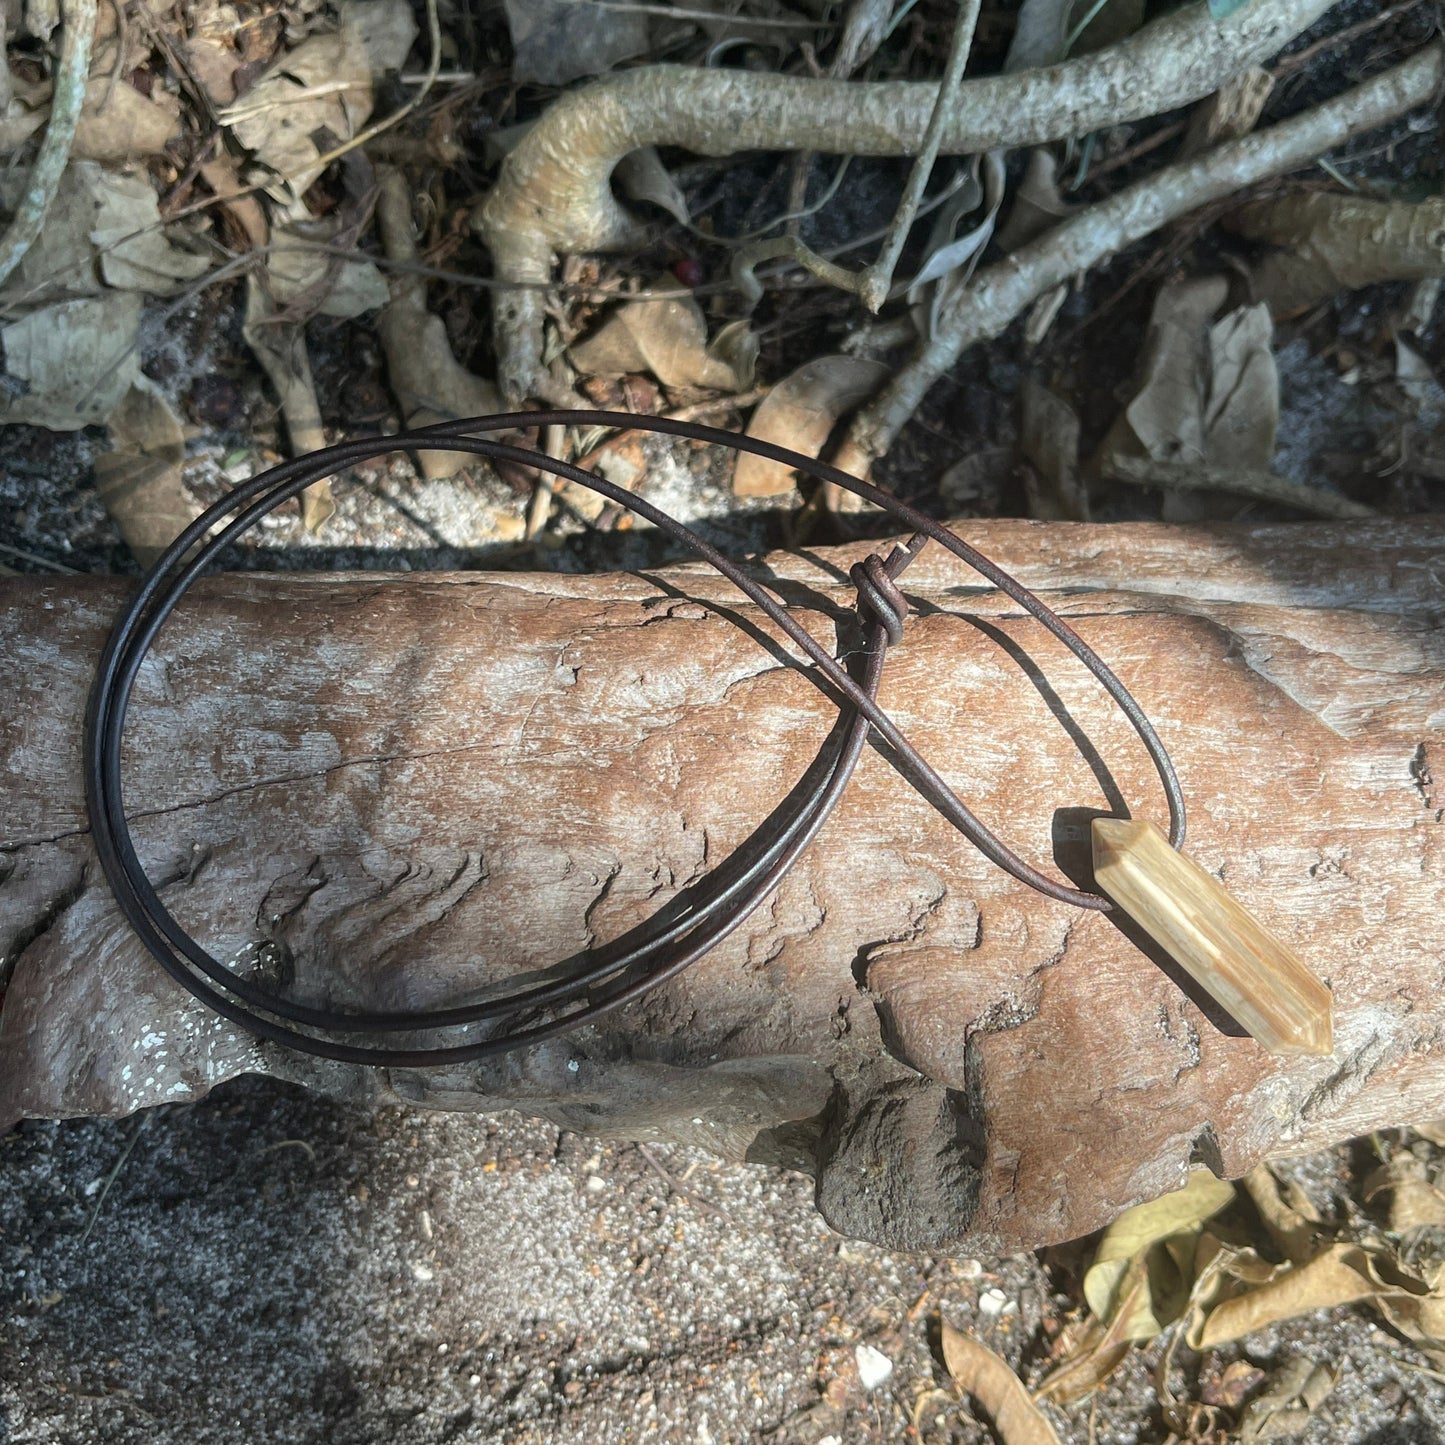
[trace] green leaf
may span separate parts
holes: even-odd
[[[1225,19],[1249,3],[1249,0],[1209,0],[1209,6],[1212,16],[1217,20]]]

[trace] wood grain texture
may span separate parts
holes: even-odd
[[[1437,618],[1445,524],[1416,520],[1260,529],[967,523],[968,537],[1048,597],[1133,688],[1173,753],[1190,799],[1190,853],[1318,970],[1335,995],[1334,1056],[1281,1060],[1222,1028],[1211,1001],[1130,945],[1111,921],[1043,900],[988,865],[873,751],[823,834],[756,918],[689,973],[605,1027],[501,1061],[442,1071],[356,1071],[259,1048],[176,991],[124,927],[90,851],[79,771],[79,727],[92,667],[124,583],[0,580],[0,952],[9,981],[0,1018],[0,1117],[112,1114],[192,1098],[238,1072],[264,1070],[354,1098],[472,1109],[518,1108],[603,1135],[690,1140],[728,1156],[777,1159],[815,1169],[822,1212],[842,1231],[904,1247],[1031,1246],[1075,1236],[1180,1183],[1192,1158],[1235,1177],[1261,1158],[1440,1113],[1445,1081],[1440,905],[1445,763],[1445,643]],[[206,582],[166,628],[142,673],[127,739],[127,801],[141,855],[180,920],[223,958],[244,957],[313,996],[410,1007],[557,961],[638,922],[739,843],[802,774],[836,715],[750,607],[705,568],[646,575],[227,576]],[[1032,859],[1088,855],[1087,818],[1124,800],[1142,817],[1164,816],[1144,750],[1079,664],[962,565],[931,547],[905,579],[916,609],[888,666],[882,700],[964,799]],[[867,549],[855,546],[759,563],[819,638],[852,637],[845,568]]]

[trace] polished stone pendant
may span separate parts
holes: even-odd
[[[1214,877],[1172,847],[1160,828],[1146,821],[1100,817],[1091,822],[1095,882],[1100,889],[1164,949],[1270,1053],[1324,1055],[1332,1052],[1332,995],[1295,954],[1240,905]]]

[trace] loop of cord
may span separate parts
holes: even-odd
[[[846,788],[871,731],[885,741],[906,778],[991,861],[1047,896],[1078,907],[1108,911],[1106,898],[1058,883],[1018,856],[967,809],[876,701],[887,649],[902,640],[908,605],[897,581],[930,539],[949,549],[1022,606],[1078,657],[1124,713],[1150,754],[1169,805],[1171,843],[1178,849],[1185,836],[1185,806],[1175,769],[1153,727],[1118,678],[1057,614],[951,530],[881,490],[824,463],[757,439],[670,419],[584,410],[516,413],[462,421],[334,446],[284,464],[241,484],[185,529],[158,561],[118,620],[102,654],[87,710],[84,753],[87,799],[97,853],[112,892],[134,932],[168,974],[213,1011],[265,1040],[345,1063],[413,1067],[470,1062],[552,1039],[616,1011],[690,966],[741,925],[772,892],[821,829]],[[154,639],[191,585],[238,536],[306,487],[341,469],[400,450],[458,450],[526,465],[581,484],[636,513],[705,560],[749,597],[809,657],[815,682],[841,704],[838,723],[789,797],[727,861],[627,935],[572,961],[572,972],[446,1008],[407,1013],[321,1008],[270,991],[224,965],[181,928],[157,894],[136,854],[126,817],[120,766],[122,735],[134,682]],[[873,555],[850,569],[866,639],[856,676],[789,615],[785,604],[695,532],[646,500],[587,470],[490,436],[551,425],[598,426],[650,431],[748,451],[855,492],[913,528],[913,536],[884,559]],[[440,1029],[448,1041],[377,1044],[374,1035],[427,1036]]]

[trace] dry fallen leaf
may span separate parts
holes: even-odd
[[[8,388],[0,395],[0,423],[26,423],[58,431],[72,431],[105,421],[140,375],[140,357],[136,342],[143,303],[140,294],[111,290],[101,296],[79,298],[33,311],[1,329],[7,375],[25,387],[19,394]]]
[[[44,288],[70,295],[104,292],[105,287],[171,296],[208,270],[208,259],[173,245],[162,228],[156,193],[146,177],[116,174],[91,161],[72,160],[63,176],[40,237],[25,255],[8,290],[21,299]],[[12,205],[25,179],[21,174],[0,178],[0,201]]]
[[[613,181],[622,194],[632,200],[648,202],[664,210],[681,224],[686,225],[691,220],[685,196],[663,164],[655,147],[648,146],[629,152],[614,169]]]
[[[333,239],[334,225],[330,217],[306,222],[277,223],[272,231],[272,249],[265,264],[272,298],[283,307],[302,302],[308,314],[314,313],[337,318],[351,318],[387,305],[391,298],[390,288],[375,265],[365,260],[342,259],[313,247]]]
[[[1141,384],[1122,417],[1142,453],[1157,460],[1203,461],[1205,456],[1203,406],[1208,388],[1208,329],[1228,290],[1223,277],[1209,277],[1162,288],[1154,305],[1144,343]]]
[[[1079,476],[1078,458],[1080,427],[1078,418],[1071,405],[1028,376],[1021,387],[1021,420],[1020,451],[1029,466],[1024,477],[1030,516],[1037,520],[1063,520],[1088,521],[1090,516],[1087,490]]]
[[[1260,1163],[1239,1181],[1257,1210],[1275,1248],[1290,1262],[1303,1263],[1319,1254],[1327,1239],[1320,1215],[1303,1191],[1288,1181],[1281,1180],[1266,1163]]]
[[[320,173],[319,157],[337,144],[350,139],[370,114],[373,98],[371,65],[361,34],[345,15],[337,31],[313,34],[300,45],[278,58],[258,83],[234,105],[220,112],[220,119],[253,157],[277,177],[266,187],[270,194],[285,204],[304,194]]]
[[[942,1349],[945,1363],[953,1380],[964,1390],[976,1399],[992,1420],[994,1428],[1004,1445],[1059,1445],[1058,1435],[1008,1364],[992,1351],[941,1321]]]
[[[1132,1347],[1127,1328],[1135,1316],[1147,1284],[1146,1261],[1141,1257],[1130,1262],[1120,1283],[1113,1317],[1108,1322],[1091,1315],[1070,1345],[1064,1359],[1042,1382],[1036,1397],[1054,1399],[1063,1404],[1072,1403],[1085,1397],[1100,1386],[1120,1364]]]
[[[1102,444],[1101,459],[1106,472],[1111,458],[1145,457],[1161,464],[1160,478],[1166,482],[1171,464],[1205,468],[1212,472],[1268,474],[1272,463],[1279,412],[1279,390],[1270,319],[1263,306],[1241,307],[1214,321],[1227,295],[1227,281],[1217,275],[1164,286],[1156,299],[1144,347],[1139,389]],[[1179,487],[1165,491],[1164,519],[1191,522],[1211,512],[1211,500]]]
[[[756,356],[756,343],[745,323],[731,323],[709,347],[704,316],[696,301],[674,282],[661,282],[653,289],[676,289],[676,297],[624,303],[589,337],[570,348],[571,361],[584,376],[620,376],[631,372],[648,371],[666,386],[687,386],[729,391],[743,390],[750,384],[752,364]]]
[[[1319,1310],[1355,1303],[1370,1303],[1391,1325],[1434,1356],[1445,1350],[1445,1294],[1405,1271],[1378,1250],[1353,1243],[1337,1243],[1302,1265],[1262,1266],[1268,1272],[1260,1279],[1261,1262],[1252,1250],[1240,1250],[1226,1260],[1218,1274],[1219,1290],[1214,1302],[1206,1302],[1191,1321],[1186,1337],[1192,1349],[1214,1348],[1267,1326]]]
[[[1203,419],[1205,459],[1209,465],[1267,470],[1273,458],[1279,414],[1279,382],[1272,346],[1273,326],[1266,306],[1258,305],[1237,308],[1216,322],[1209,331],[1210,381]]]
[[[644,53],[649,43],[646,15],[603,6],[578,4],[573,0],[504,0],[513,46],[512,78],[519,83],[533,82],[550,86],[563,85],[579,77],[600,75],[621,61]]]
[[[1431,1181],[1429,1170],[1423,1161],[1408,1153],[1401,1153],[1366,1179],[1362,1195],[1367,1203],[1386,1193],[1390,1194],[1390,1229],[1402,1235],[1412,1230],[1424,1228],[1445,1229],[1445,1192]]]
[[[1046,146],[1030,150],[1024,177],[1017,191],[1007,219],[998,231],[998,245],[1006,251],[1013,251],[1027,244],[1068,216],[1075,208],[1061,198],[1058,183],[1058,160]]]
[[[1004,69],[1010,72],[1053,65],[1068,55],[1085,52],[1120,39],[1138,29],[1142,22],[1144,7],[1143,0],[1043,0],[1022,0]],[[1071,47],[1068,43],[1075,27],[1082,23],[1084,28]]]
[[[31,81],[22,73],[0,64],[0,121],[0,157],[8,157],[44,125],[48,115],[52,88],[48,81]]]
[[[343,13],[346,20],[356,31],[360,38],[373,76],[378,78],[401,70],[419,34],[419,29],[408,0],[343,0]]]
[[[1106,1231],[1084,1280],[1084,1295],[1097,1318],[1112,1321],[1120,1301],[1120,1289],[1132,1260],[1145,1260],[1147,1282],[1123,1328],[1125,1339],[1149,1340],[1184,1312],[1195,1277],[1196,1242],[1204,1223],[1235,1200],[1234,1185],[1216,1178],[1207,1168],[1192,1169],[1184,1187],[1126,1211]]]
[[[95,459],[96,491],[140,565],[147,569],[201,510],[183,486],[181,472],[185,451],[181,425],[167,402],[149,380],[141,376],[108,419],[111,449]]]
[[[884,363],[851,356],[838,355],[815,358],[774,386],[753,413],[746,435],[812,456],[818,455],[839,420],[879,390],[889,376]],[[738,454],[732,487],[739,496],[774,496],[792,492],[797,476],[788,465],[746,453]]]
[[[1288,1437],[1301,1431],[1338,1381],[1338,1371],[1304,1358],[1296,1358],[1286,1363],[1271,1389],[1249,1402],[1241,1418],[1238,1439],[1243,1445]]]
[[[1445,416],[1445,390],[1427,359],[1418,351],[1403,340],[1396,337],[1396,381],[1418,422],[1427,429],[1437,426]]]
[[[170,140],[179,135],[181,128],[179,103],[174,97],[159,89],[148,98],[123,81],[111,86],[109,76],[93,76],[87,83],[84,105],[71,150],[72,159],[115,162],[161,154]]]

